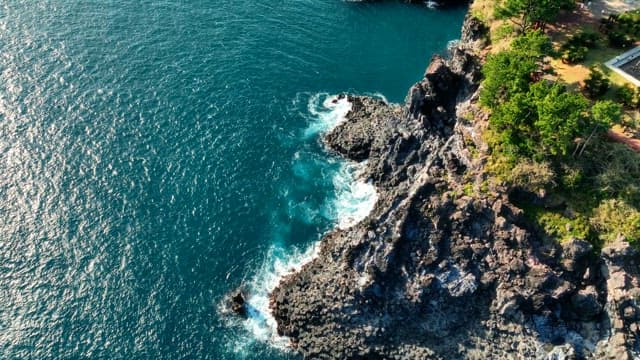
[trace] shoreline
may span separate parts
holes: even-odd
[[[379,190],[381,196],[369,217],[352,228],[329,232],[321,241],[319,256],[297,272],[286,277],[271,294],[272,309],[278,325],[278,333],[291,337],[294,349],[306,358],[364,359],[375,358],[570,358],[574,357],[631,359],[634,339],[626,335],[626,327],[636,323],[637,306],[627,301],[640,293],[637,283],[640,277],[636,264],[640,254],[626,242],[615,242],[596,255],[591,244],[578,239],[559,244],[546,244],[528,227],[520,209],[513,205],[505,192],[467,193],[464,179],[470,177],[480,184],[484,179],[483,160],[473,157],[473,149],[485,146],[474,128],[474,120],[488,117],[477,104],[481,61],[479,55],[486,46],[484,25],[469,13],[463,26],[462,37],[448,60],[434,55],[423,80],[410,89],[405,107],[396,108],[369,98],[352,97],[353,107],[349,119],[324,137],[332,149],[346,158],[358,161],[368,160],[365,174]]]
[[[219,312],[226,313],[239,312],[233,309],[234,297],[241,293],[244,316],[243,327],[250,332],[255,340],[266,343],[270,346],[285,352],[292,350],[290,338],[278,334],[276,320],[273,314],[271,294],[280,283],[299,272],[302,268],[313,261],[319,256],[322,239],[327,233],[346,230],[364,220],[373,209],[378,197],[375,187],[366,181],[361,174],[365,164],[347,159],[341,158],[340,168],[332,179],[337,193],[329,206],[334,214],[324,214],[335,219],[334,226],[313,243],[304,249],[272,247],[267,255],[260,269],[250,282],[235,291],[236,295],[228,296],[221,305]],[[351,110],[351,103],[346,95],[317,94],[312,97],[308,106],[309,113],[316,119],[304,133],[304,137],[319,137],[320,139],[347,120],[346,116]],[[315,99],[326,97],[320,104],[320,111],[313,105]],[[332,149],[326,149],[329,153]]]

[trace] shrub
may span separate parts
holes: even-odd
[[[607,36],[610,46],[618,48],[625,48],[630,47],[634,43],[634,39],[630,36],[622,32],[616,30],[608,32]]]
[[[571,37],[567,42],[566,46],[577,46],[586,47],[591,49],[596,47],[599,39],[600,39],[600,35],[598,33],[589,31],[590,32],[581,32]]]
[[[606,243],[614,241],[621,236],[632,243],[638,243],[640,239],[640,211],[623,200],[615,199],[609,199],[602,202],[595,210],[593,215],[590,219],[590,223],[599,233],[600,238]]]
[[[602,138],[598,137],[592,143],[585,152],[580,164],[585,174],[585,178],[589,179],[591,187],[603,197],[614,198],[622,198],[634,204],[640,204],[640,156],[623,144],[609,142]]]
[[[564,49],[562,53],[562,59],[563,63],[570,64],[576,64],[581,62],[585,60],[588,52],[588,48],[584,46],[571,46]]]
[[[589,77],[585,80],[584,89],[585,93],[592,99],[597,98],[605,94],[608,90],[610,86],[610,82],[603,72],[596,67],[591,67]]]
[[[605,100],[603,101],[598,101],[592,106],[591,113],[592,118],[594,121],[594,125],[599,125],[605,129],[607,129],[613,125],[620,123],[622,116],[622,106],[609,100]]]
[[[556,212],[544,210],[540,210],[535,214],[535,221],[544,229],[545,233],[551,236],[558,241],[567,241],[574,238],[586,240],[590,240],[592,236],[591,237],[592,230],[588,219],[579,215],[572,218],[567,217],[562,214]]]
[[[622,104],[627,107],[635,107],[636,103],[635,98],[635,91],[632,87],[628,85],[624,85],[616,89],[615,96],[616,101]]]
[[[562,61],[565,63],[574,64],[584,61],[588,52],[588,50],[596,47],[599,39],[599,34],[592,32],[580,32],[569,39],[561,48]]]
[[[554,178],[556,176],[549,163],[545,162],[537,162],[527,159],[523,159],[512,169],[510,178],[507,180],[511,186],[520,188],[530,192],[536,192],[541,189],[548,187],[553,184]]]
[[[578,188],[581,184],[583,180],[583,173],[581,169],[577,167],[570,167],[563,163],[561,179],[560,180],[563,188],[567,190],[574,190]]]

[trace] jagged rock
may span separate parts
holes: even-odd
[[[462,30],[461,41],[466,46],[473,49],[478,50],[485,48],[488,44],[489,40],[488,36],[489,32],[489,28],[480,20],[469,13],[466,18],[463,24]]]
[[[383,131],[393,132],[392,124],[394,118],[398,118],[402,115],[400,107],[387,105],[383,100],[362,97],[348,96],[351,105],[351,109],[348,119],[331,132],[325,136],[324,141],[330,145],[332,149],[347,158],[356,161],[362,161],[370,158],[371,151],[380,151],[385,144],[380,143],[381,137],[379,133]]]
[[[602,275],[605,280],[606,292],[607,297],[605,307],[608,322],[611,329],[611,338],[599,342],[598,351],[603,358],[630,359],[638,356],[637,349],[638,340],[640,335],[638,331],[639,325],[637,316],[638,310],[638,300],[640,300],[640,270],[638,266],[640,259],[640,253],[627,242],[620,240],[602,249],[602,258],[604,262],[601,269]]]
[[[598,292],[594,286],[589,286],[573,295],[571,299],[572,309],[578,318],[588,320],[593,318],[598,315],[602,313],[602,306],[598,300]]]
[[[227,308],[233,313],[241,317],[247,317],[248,314],[246,304],[245,294],[243,289],[238,289],[228,295],[227,300]]]
[[[563,264],[564,268],[568,271],[583,274],[590,262],[594,260],[591,255],[593,248],[591,244],[583,240],[574,239],[563,244],[563,255],[564,259]]]

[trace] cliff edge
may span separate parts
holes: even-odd
[[[376,186],[380,199],[367,219],[349,229],[330,232],[322,241],[319,256],[296,273],[285,278],[271,294],[271,306],[281,335],[290,337],[293,347],[306,358],[355,359],[580,359],[630,359],[638,356],[640,277],[640,253],[621,240],[597,253],[589,243],[578,239],[561,244],[544,243],[530,231],[519,210],[500,191],[464,191],[463,184],[483,182],[483,162],[473,149],[483,147],[475,121],[486,116],[476,105],[481,74],[481,60],[476,55],[483,45],[483,24],[468,15],[463,27],[462,38],[447,59],[437,56],[432,59],[423,80],[410,89],[405,106],[394,106],[372,98],[349,96],[352,106],[346,121],[323,138],[329,148],[354,161],[367,161],[364,176]]]

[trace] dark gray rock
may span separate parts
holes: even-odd
[[[602,304],[598,300],[599,294],[594,286],[589,286],[585,289],[581,290],[573,295],[571,299],[571,303],[572,309],[577,318],[588,320],[593,318],[601,314],[603,309]]]

